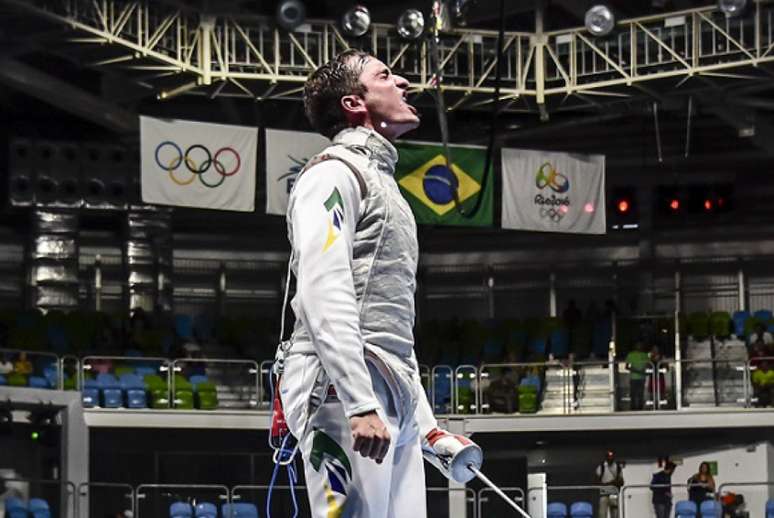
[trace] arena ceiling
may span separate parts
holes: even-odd
[[[641,181],[653,183],[676,174],[703,177],[734,175],[740,171],[774,164],[774,69],[771,29],[773,4],[769,2],[750,3],[763,15],[749,22],[763,35],[757,52],[746,47],[750,36],[738,36],[714,16],[709,3],[691,0],[653,1],[614,0],[613,4],[619,19],[643,20],[625,26],[646,40],[669,13],[683,13],[715,34],[714,45],[725,45],[729,51],[712,59],[712,68],[695,68],[681,50],[671,59],[668,46],[650,42],[660,57],[653,67],[634,78],[619,32],[617,63],[605,62],[603,42],[597,42],[597,55],[607,75],[593,75],[560,49],[563,43],[585,41],[582,30],[584,12],[591,2],[576,0],[540,1],[546,38],[546,77],[541,92],[526,72],[519,92],[518,80],[510,95],[503,96],[495,129],[499,144],[506,146],[607,154],[608,179],[636,175]],[[129,2],[70,0],[0,0],[0,109],[5,123],[2,129],[5,137],[120,141],[137,145],[137,113],[269,127],[308,129],[297,94],[297,84],[286,87],[287,95],[267,94],[267,80],[202,83],[192,71],[173,71],[156,59],[67,22],[68,6],[133,5]],[[253,0],[161,0],[140,5],[194,21],[205,15],[245,27],[272,22],[276,2]],[[466,88],[463,81],[458,89],[445,92],[452,141],[485,144],[491,127],[491,93]],[[521,64],[534,68],[534,58],[528,56],[536,26],[536,1],[505,1],[505,28],[515,39],[510,48],[514,57],[522,44]],[[495,43],[499,20],[499,0],[478,0],[469,12],[466,31],[474,37],[449,35],[444,47],[450,56],[458,43],[474,38]],[[440,137],[432,92],[422,88],[429,77],[416,75],[412,101],[420,107],[425,122],[414,138],[436,140]],[[399,13],[418,2],[366,0],[375,24],[393,24]],[[349,3],[332,0],[308,1],[308,19],[336,20]],[[493,71],[484,78],[469,73],[471,82],[492,86]],[[583,81],[608,81],[600,89]],[[641,17],[661,17],[655,22]],[[256,222],[268,219],[256,214]]]

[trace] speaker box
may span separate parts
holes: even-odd
[[[81,149],[79,145],[69,142],[37,141],[34,146],[36,163],[35,194],[35,203],[39,206],[69,208],[79,208],[82,203],[82,190],[80,174],[81,166]]]
[[[129,189],[128,185],[129,173],[133,169],[129,152],[125,147],[110,145],[87,144],[84,148],[82,161],[83,167],[82,172],[85,194],[84,193],[85,206],[90,209],[123,210],[127,208],[129,200]]]
[[[12,206],[20,207],[31,206],[34,202],[34,190],[35,176],[34,151],[32,142],[28,140],[18,139],[10,142],[9,157],[8,184],[9,201]]]

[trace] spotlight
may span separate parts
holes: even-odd
[[[425,21],[422,12],[416,9],[408,9],[400,16],[397,22],[397,31],[400,37],[409,40],[416,40],[421,36],[425,28]]]
[[[680,203],[679,199],[675,198],[674,198],[670,200],[669,205],[670,210],[677,212],[680,208]]]
[[[615,17],[612,11],[607,5],[602,4],[598,4],[593,6],[586,12],[584,21],[586,29],[594,36],[600,37],[610,34],[614,28],[615,24]]]
[[[735,17],[739,16],[743,13],[745,9],[747,4],[747,0],[719,0],[719,6],[720,10],[728,17]]]
[[[703,203],[704,210],[707,212],[711,212],[714,206],[713,200],[710,198],[705,198],[705,199]]]
[[[370,12],[364,5],[355,5],[343,14],[341,21],[341,28],[345,35],[355,38],[362,36],[369,30],[371,22]]]
[[[283,0],[278,4],[276,12],[276,20],[279,26],[288,31],[292,31],[299,27],[305,21],[306,11],[304,3],[300,0]]]
[[[617,208],[619,213],[624,214],[628,212],[630,208],[630,204],[629,200],[625,199],[622,199],[617,202]]]

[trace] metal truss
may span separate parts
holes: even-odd
[[[209,96],[241,96],[257,99],[300,99],[303,82],[312,70],[351,45],[368,50],[410,81],[412,94],[434,89],[434,74],[428,41],[402,42],[391,25],[374,25],[368,35],[355,41],[344,37],[333,21],[311,21],[292,33],[278,30],[271,19],[237,20],[185,14],[158,3],[109,0],[0,0],[71,27],[79,34],[69,41],[111,46],[113,54],[92,64],[117,66],[146,74],[139,79],[156,88],[160,99],[195,90]],[[694,76],[720,76],[732,79],[758,79],[770,73],[763,65],[774,60],[774,4],[769,0],[757,0],[744,18],[727,19],[715,5],[621,21],[612,35],[596,39],[582,28],[545,32],[505,32],[501,95],[509,109],[535,109],[554,96],[562,106],[568,99],[594,104],[592,97],[625,97],[645,91],[654,94],[679,87]],[[444,90],[449,110],[474,109],[490,103],[494,91],[497,33],[493,31],[456,29],[442,35],[439,46]]]

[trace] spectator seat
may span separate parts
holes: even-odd
[[[695,502],[688,500],[683,500],[677,502],[675,506],[675,518],[696,518],[697,512],[697,507]]]
[[[573,518],[592,518],[594,517],[592,504],[588,502],[582,501],[573,503],[570,507],[570,516]]]
[[[105,373],[98,373],[96,380],[100,390],[102,398],[102,406],[106,408],[119,408],[123,406],[123,396],[120,384],[113,374]]]
[[[46,500],[39,498],[30,499],[28,507],[31,518],[51,518],[51,514],[48,502]]]
[[[147,398],[144,384],[141,378],[136,374],[122,374],[119,381],[121,388],[125,396],[126,404],[127,408],[147,408]]]
[[[702,518],[722,518],[722,506],[719,501],[713,500],[706,500],[701,503],[700,509],[700,513]]]
[[[170,506],[169,513],[171,518],[193,518],[193,512],[190,504],[186,502],[173,502]]]
[[[547,518],[567,518],[567,507],[565,503],[559,502],[552,502],[547,504]]]
[[[774,499],[770,499],[766,504],[765,511],[765,518],[774,518]]]
[[[746,325],[747,321],[752,317],[749,311],[743,310],[745,311],[737,311],[733,313],[732,318],[733,329],[733,333],[736,337],[741,339],[746,336]]]
[[[7,518],[27,518],[28,514],[28,507],[26,503],[22,500],[18,498],[14,497],[9,497],[5,499],[5,513]]]
[[[217,508],[214,504],[207,502],[202,502],[195,505],[195,518],[217,518]]]

